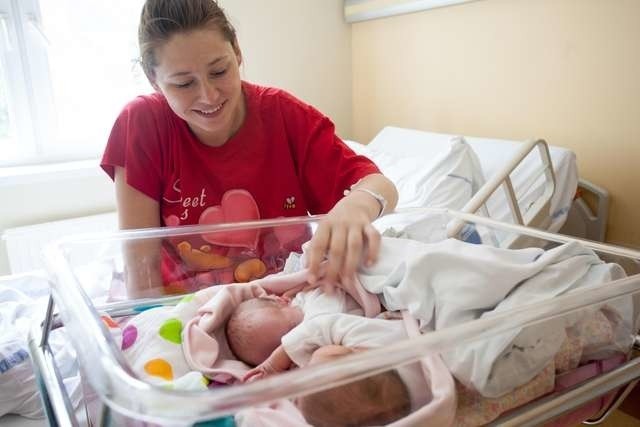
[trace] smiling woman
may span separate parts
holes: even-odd
[[[241,80],[242,55],[235,31],[215,0],[147,0],[142,10],[138,32],[143,70],[156,93],[134,99],[122,110],[113,127],[101,165],[115,181],[120,224],[122,228],[140,228],[245,221],[326,213],[311,241],[309,256],[310,282],[318,279],[321,260],[329,258],[322,277],[332,284],[341,275],[349,279],[362,259],[372,264],[377,255],[380,237],[371,224],[372,220],[395,207],[397,196],[395,187],[370,160],[353,152],[336,136],[333,123],[316,109],[282,90],[260,86]],[[128,262],[127,286],[132,295],[146,295],[175,290],[192,290],[202,285],[228,282],[246,276],[236,271],[243,265],[261,263],[256,270],[266,275],[283,265],[282,248],[295,249],[311,237],[305,228],[291,238],[275,241],[255,238],[212,240],[206,236],[127,247],[128,258],[152,260],[146,265]]]
[[[152,85],[165,95],[170,106],[177,116],[189,123],[191,129],[201,142],[210,146],[221,146],[233,135],[237,132],[245,118],[245,105],[242,94],[239,68],[241,61],[239,49],[225,40],[221,32],[215,31],[196,31],[188,33],[177,34],[157,49],[157,56],[161,59],[150,73]]]

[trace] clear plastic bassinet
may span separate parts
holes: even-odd
[[[327,363],[306,366],[244,384],[221,385],[211,381],[206,390],[192,391],[145,382],[123,354],[123,343],[115,338],[113,329],[122,328],[130,318],[155,307],[174,307],[186,296],[208,285],[272,274],[282,270],[290,253],[298,251],[322,217],[310,217],[222,225],[156,229],[68,237],[48,248],[47,259],[52,278],[52,298],[44,322],[33,326],[30,336],[30,351],[51,425],[75,425],[88,423],[103,425],[306,425],[299,409],[302,401],[311,402],[312,412],[329,410],[314,403],[328,390],[350,394],[348,385],[386,373],[403,382],[400,410],[394,406],[377,412],[391,425],[537,425],[546,423],[565,425],[607,413],[624,397],[625,386],[640,378],[640,359],[633,359],[632,350],[636,340],[640,286],[640,252],[591,242],[579,242],[599,257],[599,263],[617,263],[628,277],[573,289],[560,295],[482,316],[478,307],[477,319],[443,327],[426,328],[406,312],[386,315],[405,325],[408,337],[384,346],[350,354]],[[513,225],[499,223],[483,217],[435,209],[420,209],[389,215],[376,224],[386,237],[419,239],[437,244],[451,236],[470,245],[498,246],[507,241],[510,248],[537,247],[545,254],[574,239]],[[46,341],[50,329],[65,327],[81,368],[84,385],[84,400],[80,409],[71,406]],[[188,267],[175,281],[160,286],[143,282],[144,297],[132,294],[125,271],[158,266],[157,248],[168,243],[173,247],[188,241],[190,252],[177,253]],[[509,351],[503,349],[483,377],[486,384],[518,379],[499,395],[488,396],[478,389],[474,369],[488,344],[511,336]],[[532,337],[528,343],[542,342],[559,331],[563,334],[551,358],[513,363],[526,346],[517,340]],[[421,402],[414,398],[416,382],[406,376],[408,371],[420,376]],[[373,409],[349,403],[346,413],[372,413]],[[374,418],[347,423],[373,425],[381,424]],[[375,390],[370,393],[387,402],[394,399]],[[156,248],[154,257],[144,255],[149,246]],[[329,409],[333,416],[346,408]],[[243,277],[240,267],[252,270]],[[204,237],[205,245],[196,245]]]

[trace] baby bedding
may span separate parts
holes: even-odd
[[[245,284],[234,284],[210,287],[186,296],[175,306],[170,306],[151,308],[132,318],[120,332],[120,327],[113,322],[109,324],[117,339],[125,357],[134,371],[144,380],[151,383],[189,389],[200,389],[206,387],[211,380],[221,383],[230,383],[242,378],[249,369],[247,365],[235,359],[227,346],[224,328],[227,319],[238,304],[247,299],[274,294],[285,294],[312,287],[306,282],[307,271],[304,269],[290,274],[277,274]],[[375,316],[381,311],[377,297],[366,292],[357,281],[344,286],[344,290],[362,307],[365,314]]]
[[[414,317],[420,320],[423,330],[446,328],[512,308],[547,299],[587,286],[598,284],[624,277],[624,271],[617,264],[607,264],[600,260],[594,252],[577,243],[569,243],[547,251],[536,248],[510,250],[470,244],[452,239],[433,244],[426,244],[410,240],[383,238],[379,262],[373,266],[360,269],[359,280],[369,292],[380,294],[383,305],[389,310],[407,309]],[[550,320],[538,326],[494,335],[487,339],[461,346],[444,355],[445,361],[455,376],[467,386],[472,387],[488,397],[497,397],[530,380],[551,360],[566,338],[565,329],[581,319]],[[630,301],[620,301],[616,308],[630,329]],[[527,348],[525,353],[517,353],[519,357],[507,357],[508,349]],[[505,375],[491,375],[494,369],[503,370]],[[518,376],[508,375],[518,371]]]
[[[0,417],[6,414],[15,414],[30,418],[43,418],[44,414],[39,393],[37,381],[31,365],[27,341],[28,332],[33,322],[40,318],[46,309],[49,287],[46,278],[35,275],[20,276],[0,278]],[[80,400],[80,379],[74,351],[68,346],[66,334],[63,330],[55,330],[50,333],[49,342],[64,382],[70,395],[73,407],[78,408]]]

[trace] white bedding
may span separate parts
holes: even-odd
[[[44,423],[44,414],[40,400],[37,381],[29,360],[27,340],[28,331],[33,322],[43,318],[46,309],[49,291],[49,284],[46,276],[34,273],[10,276],[0,276],[0,425],[11,422],[17,425],[37,425],[37,422]],[[74,407],[78,407],[80,400],[80,379],[74,349],[70,347],[64,330],[58,329],[52,331],[49,337],[49,344],[55,355],[55,359]],[[8,414],[15,414],[15,417],[4,417]],[[36,419],[33,423],[27,419]],[[21,415],[28,418],[16,416]]]
[[[363,267],[359,272],[359,279],[366,290],[381,295],[381,301],[388,310],[408,310],[420,323],[423,331],[444,329],[525,305],[549,299],[550,305],[554,296],[570,293],[577,289],[609,282],[626,276],[620,265],[603,263],[593,251],[575,242],[565,244],[547,251],[537,248],[514,250],[471,244],[452,239],[432,244],[425,244],[405,239],[383,239],[378,263],[370,267]],[[542,325],[528,329],[524,335],[519,328],[459,346],[443,355],[450,370],[461,382],[488,397],[498,397],[529,381],[538,374],[555,355],[566,337],[563,330],[579,320],[587,310],[574,315],[548,319]],[[625,323],[625,331],[632,331],[632,316],[631,301],[619,299],[614,306]],[[501,372],[517,373],[517,375],[495,376],[490,375],[499,368]],[[627,337],[626,342],[620,343],[620,348],[627,348],[631,343]],[[519,348],[517,356],[509,356],[514,348]]]
[[[407,165],[423,164],[423,172],[433,163],[433,159],[440,158],[447,149],[454,135],[442,134],[395,127],[384,127],[366,147],[376,153],[384,153],[381,168],[389,176],[409,174],[413,171]],[[577,187],[578,177],[575,154],[569,150],[549,145],[550,154],[556,179],[556,189],[551,201],[550,208],[551,222],[547,230],[557,232],[565,221]],[[504,140],[470,137],[463,137],[478,157],[483,176],[488,178],[496,174],[514,154],[520,142]],[[528,179],[541,165],[538,154],[535,152],[526,157],[511,176],[516,193],[520,196],[523,192]],[[509,222],[513,222],[504,192],[500,189],[489,199],[488,208],[492,218]],[[528,207],[543,192],[543,181],[541,177],[528,191],[519,202],[524,214]],[[405,159],[394,164],[390,160],[394,157]],[[400,202],[399,207],[405,207]],[[450,205],[446,207],[457,209]]]

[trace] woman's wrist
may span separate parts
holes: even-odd
[[[344,191],[345,196],[354,197],[366,203],[368,209],[366,210],[370,213],[369,217],[372,221],[381,217],[384,213],[387,206],[387,201],[383,195],[367,188],[351,188],[353,189]]]
[[[372,221],[378,218],[382,214],[383,210],[382,204],[374,197],[366,191],[355,191],[355,189],[348,192],[343,200],[349,203],[353,203],[354,205],[359,207],[366,211],[368,218]]]

